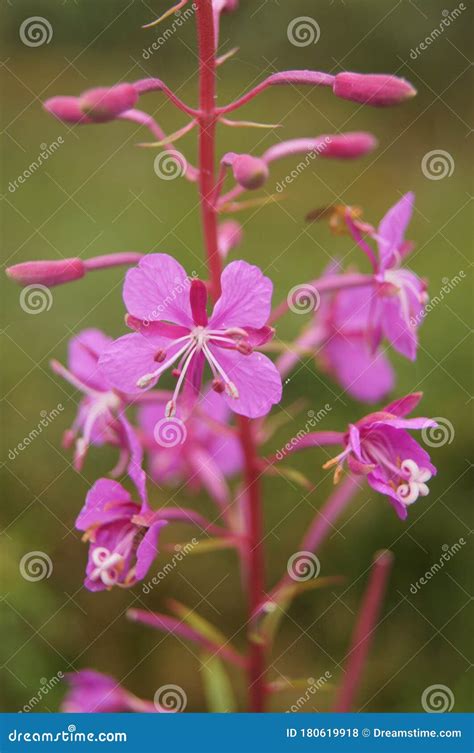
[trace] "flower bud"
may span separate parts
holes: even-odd
[[[232,166],[234,177],[237,183],[247,190],[254,190],[263,186],[267,180],[269,175],[268,167],[264,160],[248,155],[235,155],[232,161]]]
[[[79,100],[77,97],[67,96],[58,96],[49,99],[43,103],[44,109],[59,120],[66,123],[75,124],[86,122],[90,122],[84,115],[79,106]]]
[[[108,88],[101,87],[88,90],[81,95],[79,99],[80,110],[95,122],[104,122],[112,120],[123,112],[134,107],[138,99],[138,95],[133,85],[125,83]]]
[[[364,132],[349,132],[341,134],[324,137],[327,147],[320,150],[320,157],[347,159],[351,159],[360,157],[374,150],[377,145],[377,140],[372,134]]]
[[[50,287],[82,278],[85,274],[86,268],[82,260],[78,258],[70,258],[68,259],[49,261],[31,261],[17,264],[6,269],[6,274],[13,280],[22,286],[26,286],[32,284],[40,284]]]
[[[347,72],[336,74],[333,86],[334,94],[339,97],[359,103],[382,107],[396,105],[416,95],[416,90],[408,81],[392,75],[378,74],[362,74]]]

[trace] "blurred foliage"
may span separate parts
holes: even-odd
[[[317,276],[333,254],[364,265],[346,237],[333,238],[324,224],[304,225],[307,211],[336,200],[363,206],[366,218],[374,222],[409,188],[417,192],[417,208],[409,235],[417,241],[412,268],[429,278],[432,295],[462,270],[468,275],[471,239],[469,154],[468,11],[414,61],[409,54],[440,22],[445,1],[388,3],[294,0],[290,3],[251,0],[223,24],[222,49],[240,45],[240,53],[219,71],[220,98],[224,103],[275,69],[302,68],[395,72],[412,80],[420,92],[416,100],[396,110],[374,110],[335,100],[329,92],[277,88],[245,108],[245,118],[283,123],[277,138],[361,129],[373,131],[381,141],[377,153],[357,163],[316,162],[297,179],[281,204],[241,214],[246,240],[238,255],[259,264],[274,280],[276,302],[285,296],[290,286]],[[49,358],[65,359],[68,337],[86,326],[99,326],[112,335],[122,334],[121,272],[115,271],[53,290],[53,307],[39,316],[28,315],[20,308],[18,288],[3,281],[3,358],[4,376],[2,473],[4,710],[18,710],[55,674],[89,666],[114,675],[138,695],[152,697],[157,687],[172,682],[186,689],[189,710],[204,710],[205,698],[198,653],[178,641],[127,621],[123,614],[131,605],[163,610],[171,596],[193,607],[243,647],[245,606],[234,554],[225,550],[187,559],[147,596],[139,589],[94,595],[81,588],[86,551],[73,525],[89,485],[114,464],[113,451],[93,451],[82,474],[75,474],[59,440],[75,413],[77,395],[48,371]],[[145,135],[126,123],[70,130],[41,111],[41,101],[56,94],[76,93],[91,86],[158,74],[187,101],[195,102],[197,78],[193,21],[186,24],[147,60],[142,53],[161,33],[138,28],[154,16],[149,3],[126,0],[17,0],[3,7],[3,252],[5,264],[36,258],[99,254],[115,250],[166,251],[174,254],[190,269],[202,272],[202,247],[194,188],[183,181],[160,182],[153,169],[153,153],[133,148]],[[467,607],[470,578],[468,546],[415,595],[409,589],[440,557],[443,546],[468,537],[471,500],[468,485],[471,363],[468,346],[472,293],[468,276],[427,318],[421,332],[421,351],[415,365],[391,354],[399,376],[395,394],[424,389],[423,414],[446,417],[454,427],[454,441],[432,452],[439,470],[429,497],[412,507],[407,525],[400,522],[384,499],[368,492],[361,493],[320,553],[323,575],[343,575],[347,583],[301,595],[281,625],[269,677],[318,677],[330,670],[337,681],[373,553],[382,546],[393,549],[397,563],[359,698],[360,706],[371,711],[419,711],[421,694],[428,685],[443,683],[454,691],[456,711],[468,711],[468,667],[472,630]],[[302,532],[332,487],[327,477],[309,497],[285,479],[266,480],[267,584],[274,584],[300,541]],[[304,395],[315,412],[329,402],[331,409],[320,428],[340,428],[367,412],[307,361],[286,384],[285,408]],[[263,151],[276,136],[270,133],[228,129],[220,134],[219,149]],[[31,15],[47,17],[55,32],[50,44],[31,49],[20,42],[18,28]],[[290,45],[285,31],[292,18],[313,15],[322,30],[318,44],[299,48]],[[47,553],[55,564],[50,578],[33,584],[20,577],[19,560],[33,549]],[[420,166],[423,155],[434,148],[450,152],[456,166],[452,177],[437,181],[424,178]],[[60,402],[65,410],[34,443],[12,461],[7,455],[39,421],[41,410],[51,411]],[[14,193],[7,186],[36,158],[41,148],[62,136],[65,144]],[[169,133],[183,124],[183,117],[157,94],[142,102]],[[298,455],[293,464],[310,478],[322,480],[318,451]],[[269,450],[280,446],[304,424],[304,414],[280,430]],[[277,330],[282,340],[296,336],[302,318],[288,315]],[[56,710],[64,689],[56,685],[36,710]],[[303,710],[327,710],[331,692],[313,695]],[[297,690],[276,696],[273,710],[286,710],[302,693]],[[289,160],[273,170],[267,191],[292,168]],[[179,497],[203,511],[210,510],[208,500]],[[191,531],[174,529],[165,539],[184,541]],[[195,151],[192,134],[181,143],[191,160]],[[243,709],[245,684],[232,672]],[[153,500],[165,505],[168,491],[155,488]],[[164,553],[154,567],[157,572],[170,556]]]

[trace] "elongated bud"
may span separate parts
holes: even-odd
[[[333,86],[334,95],[342,98],[364,104],[381,107],[397,105],[416,95],[416,89],[406,80],[392,75],[378,74],[362,74],[347,72],[336,74]]]
[[[264,161],[268,163],[289,156],[305,153],[313,157],[349,159],[360,157],[372,151],[377,145],[377,141],[372,134],[365,132],[348,132],[334,135],[322,135],[315,138],[301,138],[284,141],[268,149],[263,156]]]
[[[223,163],[231,166],[236,181],[239,185],[248,190],[255,190],[263,186],[269,177],[269,172],[267,164],[263,159],[244,154],[239,155],[230,153],[224,156]]]
[[[78,97],[60,96],[49,99],[44,103],[44,109],[61,121],[73,124],[85,124],[107,122],[114,119],[123,112],[133,108],[137,101],[139,94],[133,85],[124,83],[108,88],[103,87],[91,89],[85,92]]]
[[[6,269],[6,274],[14,281],[23,286],[34,284],[40,284],[50,287],[82,278],[86,272],[86,268],[82,260],[78,258],[69,258],[69,259],[50,261],[31,261],[18,264],[10,267]]]

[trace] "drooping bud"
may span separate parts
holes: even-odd
[[[49,99],[44,103],[44,109],[61,121],[73,124],[86,124],[106,122],[114,119],[123,112],[133,108],[137,101],[139,94],[133,85],[124,83],[109,88],[101,87],[88,90],[78,97],[66,96],[60,96]]]
[[[269,177],[269,172],[267,164],[263,159],[244,154],[238,154],[230,153],[224,156],[223,163],[231,166],[236,181],[239,185],[248,190],[255,190],[263,186]]]
[[[336,96],[363,104],[381,107],[397,105],[416,95],[416,89],[406,80],[392,75],[380,74],[362,74],[347,72],[343,72],[336,75],[333,85],[333,91]]]
[[[340,134],[322,135],[315,138],[301,138],[284,141],[268,149],[263,156],[264,162],[269,163],[290,156],[304,153],[311,157],[350,159],[360,157],[372,151],[377,145],[377,141],[372,134],[365,132],[348,132]]]
[[[49,261],[32,261],[20,263],[12,266],[6,269],[6,274],[14,281],[23,286],[34,284],[40,284],[50,287],[82,278],[86,272],[86,268],[83,261],[78,258],[70,258],[68,259]]]
[[[138,99],[138,94],[133,85],[125,83],[108,88],[101,87],[88,90],[81,95],[80,100],[80,109],[95,122],[106,122],[112,120],[123,112],[134,107]]]

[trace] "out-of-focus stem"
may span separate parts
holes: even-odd
[[[346,658],[345,673],[334,708],[335,712],[348,712],[352,710],[357,691],[360,685],[362,674],[375,630],[393,561],[393,555],[388,549],[376,553],[367,588],[363,597],[355,627],[352,635],[351,646]]]

